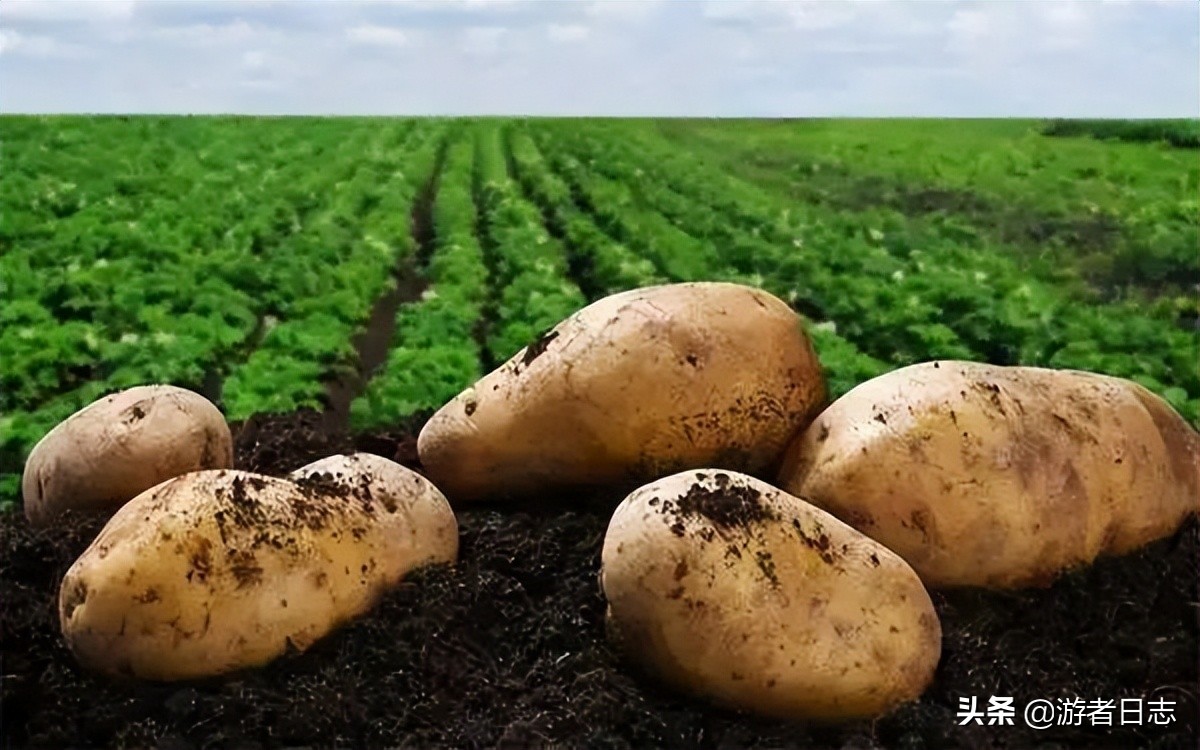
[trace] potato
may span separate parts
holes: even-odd
[[[35,446],[26,462],[22,483],[25,515],[33,526],[47,526],[66,509],[109,515],[138,494],[168,479],[196,470],[232,467],[232,439],[223,415],[212,403],[197,393],[167,385],[152,385],[132,388],[103,398],[78,411],[46,434]]]
[[[727,283],[689,283],[640,289],[609,296],[572,315],[439,410],[419,434],[418,449],[424,470],[453,503],[569,488],[638,484],[685,468],[712,465],[754,473],[773,469],[786,444],[826,404],[826,390],[820,367],[799,316],[780,300],[759,289]]]
[[[604,539],[601,576],[610,635],[622,650],[670,685],[715,703],[774,717],[830,721],[878,716],[920,695],[932,678],[941,654],[941,627],[929,596],[913,570],[894,553],[813,506],[751,477],[715,469],[675,474],[634,491],[616,510]]]
[[[59,594],[61,630],[72,652],[84,666],[104,673],[165,681],[210,676],[264,664],[290,650],[303,651],[339,625],[372,608],[378,597],[414,568],[428,563],[453,562],[457,555],[457,524],[443,496],[421,476],[378,456],[356,455],[325,458],[292,474],[297,482],[236,471],[201,471],[170,480],[138,496],[116,513],[95,541],[66,573]]]
[[[1066,569],[1092,562],[1100,553],[1122,553],[1169,534],[1200,507],[1200,443],[1195,432],[1166,403],[1136,383],[1091,373],[944,361],[910,366],[868,381],[837,400],[789,448],[778,485],[808,499],[903,556],[929,586],[1014,587],[1045,584]]]

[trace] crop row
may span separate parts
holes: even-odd
[[[476,130],[475,195],[480,219],[479,228],[495,291],[489,310],[491,319],[486,339],[487,354],[492,362],[504,361],[563,319],[585,304],[585,297],[576,284],[568,278],[567,256],[563,246],[548,233],[537,208],[523,197],[518,187],[508,175],[500,128],[492,123]]]
[[[603,173],[615,184],[630,186],[643,210],[654,210],[693,235],[725,246],[739,271],[761,275],[766,285],[816,314],[837,322],[838,331],[868,354],[899,365],[930,358],[980,359],[1002,364],[1024,363],[1094,370],[1135,379],[1162,394],[1193,421],[1200,415],[1200,376],[1193,368],[1198,356],[1197,338],[1127,306],[1082,306],[1047,285],[1026,278],[1001,254],[966,253],[949,242],[917,248],[910,241],[903,222],[872,228],[819,208],[788,204],[681,153],[644,140],[634,144],[575,131],[569,135],[560,131],[540,138],[549,148],[572,153],[586,160],[586,169]]]
[[[96,379],[120,382],[138,377],[146,368],[174,368],[194,363],[179,347],[213,351],[223,342],[192,341],[187,335],[237,336],[230,328],[247,335],[255,327],[251,299],[223,275],[231,255],[219,247],[219,230],[207,213],[193,217],[182,216],[181,195],[221,212],[229,190],[217,180],[184,185],[182,176],[197,170],[193,155],[179,147],[158,158],[171,160],[167,168],[145,181],[164,197],[147,199],[146,192],[119,192],[100,202],[78,197],[69,207],[49,210],[50,200],[32,200],[30,209],[7,211],[6,231],[14,249],[3,258],[8,304],[0,344],[7,363],[0,409],[35,408],[54,395]],[[27,161],[27,144],[12,144],[11,190],[36,187],[38,162]],[[134,149],[134,159],[153,161],[143,150]],[[197,374],[173,370],[161,374],[177,377]],[[52,195],[65,187],[48,188]],[[272,152],[287,156],[287,148]],[[196,326],[198,316],[207,324]]]
[[[544,177],[543,181],[563,187],[546,199],[570,212],[586,211],[601,231],[616,240],[615,247],[630,251],[652,261],[654,277],[628,278],[632,286],[661,279],[672,281],[718,280],[752,284],[776,291],[768,279],[736,262],[727,245],[696,238],[681,230],[661,214],[639,206],[630,186],[595,173],[569,154],[550,146],[545,149],[550,156],[547,162],[535,161],[530,153],[516,162],[547,164],[557,171]],[[817,314],[809,328],[822,357],[832,393],[839,395],[857,384],[887,370],[886,364],[863,353],[836,332],[835,328]],[[623,260],[615,254],[601,265],[621,265]],[[522,146],[520,150],[533,152],[532,146]],[[522,143],[522,136],[515,136],[514,143]]]
[[[860,349],[882,360],[908,363],[925,351],[934,357],[962,357],[968,354],[953,332],[936,322],[935,311],[902,286],[904,264],[890,257],[886,249],[855,231],[846,235],[812,237],[823,226],[779,227],[789,216],[757,211],[745,201],[724,204],[696,202],[696,195],[683,195],[647,164],[635,161],[611,144],[577,138],[568,143],[561,139],[543,139],[557,167],[580,188],[581,194],[606,225],[631,237],[653,237],[656,253],[675,268],[674,277],[712,278],[715,263],[704,255],[718,249],[731,274],[750,276],[773,292],[784,296],[815,319],[833,319]],[[874,299],[844,294],[852,282],[876,294]],[[865,282],[873,273],[880,281],[868,287]]]
[[[61,152],[46,152],[12,137],[6,145],[4,170],[18,187],[5,180],[3,233],[11,248],[0,261],[3,307],[0,313],[0,360],[4,361],[0,411],[0,494],[11,496],[23,455],[56,423],[101,394],[140,383],[171,382],[216,394],[224,377],[226,404],[233,418],[312,403],[331,367],[347,362],[349,336],[381,289],[407,235],[406,212],[392,194],[407,143],[429,127],[401,123],[378,129],[332,127],[323,122],[315,134],[301,129],[263,128],[245,131],[227,122],[194,143],[185,130],[178,139],[119,140],[126,153],[110,155],[126,176],[105,180],[73,160],[68,138]],[[77,169],[82,186],[69,201],[50,199],[68,188],[38,175],[40,153],[47,153],[51,171]],[[35,190],[36,200],[13,204],[21,190]],[[311,169],[314,159],[329,164],[324,170]]]
[[[1165,142],[1179,148],[1200,149],[1200,121],[1194,120],[1082,120],[1056,119],[1045,123],[1041,129],[1044,134],[1054,136],[1089,136],[1099,139],[1112,139],[1137,142]]]
[[[236,137],[209,172],[204,150],[189,142],[127,140],[113,144],[118,165],[138,176],[99,186],[114,191],[100,198],[85,165],[79,165],[80,195],[67,202],[50,200],[69,188],[38,175],[41,153],[50,163],[41,169],[71,170],[62,153],[41,150],[32,142],[13,137],[6,144],[6,189],[43,186],[51,197],[10,204],[20,193],[5,192],[6,240],[13,243],[2,259],[5,304],[0,332],[0,360],[4,361],[0,431],[1,474],[14,473],[31,445],[59,420],[106,392],[146,382],[171,382],[196,387],[236,359],[250,345],[272,295],[287,294],[287,269],[296,266],[287,254],[275,252],[279,237],[297,227],[304,204],[286,189],[307,188],[318,194],[332,187],[348,168],[317,175],[292,163],[317,150],[296,138],[282,138],[261,154],[245,153]],[[227,183],[238,167],[229,157],[263,165],[255,174],[244,174],[238,190]],[[366,140],[349,138],[340,146],[328,145],[344,165]],[[249,221],[230,231],[229,215],[249,209]],[[73,129],[59,130],[64,151],[71,156]],[[247,148],[264,145],[248,138]],[[82,155],[95,145],[82,144]]]
[[[433,205],[434,248],[425,274],[430,285],[420,300],[401,306],[387,363],[352,406],[352,425],[360,430],[393,423],[414,412],[439,407],[480,375],[483,361],[501,362],[588,301],[570,276],[565,248],[543,225],[538,207],[524,197],[509,172],[501,128],[486,123],[465,128],[448,140],[447,153]],[[622,278],[623,287],[636,285],[637,279]]]
[[[875,223],[877,216],[894,212],[910,223],[909,232],[953,233],[963,246],[1000,245],[1020,260],[1023,270],[1061,287],[1066,279],[1085,279],[1106,297],[1132,295],[1156,300],[1149,310],[1168,315],[1197,310],[1192,288],[1200,279],[1200,208],[1200,168],[1187,152],[1136,144],[1100,143],[1082,139],[1051,139],[1039,134],[1034,124],[1017,121],[978,122],[968,126],[952,121],[892,121],[809,123],[789,127],[751,122],[735,130],[700,123],[674,122],[654,128],[630,122],[605,129],[608,137],[668,135],[673,151],[682,144],[736,174],[792,199],[861,215],[865,223]],[[1083,296],[1096,296],[1085,285],[1071,284]]]
[[[528,133],[511,128],[507,133],[513,175],[526,195],[539,207],[551,232],[562,238],[580,268],[579,276],[586,277],[595,290],[588,298],[592,299],[628,289],[664,283],[668,278],[659,272],[654,264],[625,245],[614,240],[594,223],[589,215],[574,202],[570,186],[552,171]]]
[[[329,207],[319,214],[309,231],[293,238],[292,255],[306,260],[308,285],[289,304],[289,314],[268,332],[250,358],[227,379],[223,397],[229,417],[241,420],[257,412],[283,412],[323,406],[328,381],[339,372],[351,372],[358,364],[351,339],[366,326],[374,301],[397,283],[392,272],[398,262],[415,252],[411,223],[411,205],[432,170],[437,147],[438,126],[422,125],[403,143],[392,144],[389,150],[408,154],[403,162],[384,170],[365,165],[336,193]]]
[[[351,139],[338,149],[341,165],[317,179],[301,170],[289,171],[288,160],[299,155],[285,148],[271,154],[281,160],[278,171],[269,169],[261,184],[231,192],[223,180],[201,181],[187,190],[175,175],[188,173],[191,165],[172,166],[161,189],[186,198],[162,198],[142,207],[136,222],[108,218],[106,207],[93,204],[59,220],[54,235],[14,236],[14,249],[3,257],[7,297],[0,346],[5,361],[2,410],[33,410],[77,386],[119,388],[153,379],[197,386],[209,370],[220,371],[239,355],[265,315],[280,315],[314,275],[295,265],[287,237],[301,231],[300,201],[268,198],[287,182],[313,193],[331,192],[350,170],[344,165],[365,142]],[[234,229],[220,218],[230,208],[250,212]],[[193,202],[212,207],[217,219],[197,210]]]
[[[476,218],[472,195],[473,142],[450,134],[432,208],[434,246],[425,275],[430,285],[419,300],[403,304],[397,313],[393,339],[386,363],[371,379],[364,393],[351,404],[351,425],[359,430],[395,424],[412,413],[439,407],[480,375],[480,351],[474,333],[488,296],[488,279],[483,253],[475,235]]]

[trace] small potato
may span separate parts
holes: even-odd
[[[754,473],[774,469],[784,447],[825,405],[827,396],[822,372],[800,317],[783,302],[760,289],[727,283],[690,283],[637,289],[601,299],[571,316],[436,412],[419,435],[418,447],[423,468],[453,503],[560,489],[637,484],[686,468],[713,465]]]
[[[456,521],[444,497],[421,476],[378,456],[353,455],[325,458],[292,474],[297,482],[236,471],[206,471],[189,474],[156,486],[126,504],[66,574],[59,594],[61,629],[72,652],[84,666],[104,673],[164,681],[204,677],[264,664],[292,649],[302,652],[339,625],[372,608],[379,596],[419,565],[456,560],[458,541]]]
[[[232,439],[223,415],[212,403],[197,393],[166,384],[135,387],[103,398],[77,412],[51,430],[37,443],[26,462],[22,483],[25,515],[33,526],[47,526],[66,509],[109,515],[140,493],[168,479],[196,470],[227,468],[233,466]]]
[[[903,556],[929,586],[1015,587],[1048,583],[1064,570],[1091,562],[1101,553],[1122,553],[1172,533],[1200,506],[1200,441],[1192,428],[1162,400],[1134,382],[1083,372],[944,361],[909,366],[866,382],[838,399],[789,448],[778,484],[787,491],[803,496]]]
[[[915,573],[897,555],[815,507],[749,476],[715,470],[678,473],[636,490],[615,510],[602,550],[601,586],[608,601],[608,631],[619,647],[670,685],[718,704],[775,717],[831,721],[875,717],[920,696],[932,678],[941,654],[941,627],[931,601]]]

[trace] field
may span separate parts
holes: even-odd
[[[282,473],[335,450],[367,449],[417,467],[414,438],[428,414],[572,311],[611,292],[668,281],[727,280],[763,286],[806,316],[834,395],[900,365],[940,358],[1085,369],[1137,380],[1200,426],[1200,160],[1189,135],[1159,139],[1159,129],[1016,121],[606,121],[307,118],[2,117],[0,121],[0,362],[0,592],[5,746],[516,746],[1023,747],[1193,747],[1197,736],[1200,650],[1196,524],[1146,551],[1074,574],[1044,592],[936,595],[947,641],[937,683],[921,702],[875,724],[822,729],[753,720],[677,698],[627,668],[604,644],[597,573],[600,540],[616,498],[566,498],[461,512],[462,563],[455,571],[433,570],[402,588],[376,612],[306,654],[234,680],[169,688],[111,684],[79,672],[60,643],[52,604],[58,579],[97,528],[80,518],[50,532],[32,532],[18,513],[20,471],[28,451],[55,423],[102,394],[139,383],[168,382],[198,390],[220,405],[234,426],[239,467]],[[957,726],[958,699],[1012,694],[1018,699],[1168,697],[1180,706],[1169,726],[1056,727]]]

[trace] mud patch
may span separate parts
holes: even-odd
[[[828,535],[818,526],[813,529],[806,529],[804,524],[798,519],[793,519],[792,526],[797,536],[805,546],[817,552],[824,563],[833,564],[836,558],[834,552],[832,543]]]
[[[673,508],[679,515],[705,518],[720,530],[745,529],[765,521],[778,519],[778,513],[763,502],[762,494],[750,485],[733,480],[727,474],[718,472],[712,476],[717,488],[711,489],[699,483],[693,484],[686,493],[673,503]],[[707,475],[698,472],[695,477],[702,481]]]
[[[530,364],[547,351],[551,342],[559,336],[558,331],[548,331],[536,337],[538,338],[526,347],[522,360],[522,364],[526,366]]]
[[[188,582],[203,583],[207,580],[212,568],[211,552],[212,544],[207,538],[198,538],[195,542],[189,557],[189,564],[190,568],[187,577]]]
[[[346,430],[328,426],[320,412],[304,410],[286,415],[256,415],[243,422],[230,425],[234,436],[235,467],[249,472],[281,476],[321,458],[340,453],[354,452],[354,442]]]

